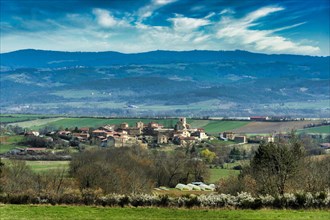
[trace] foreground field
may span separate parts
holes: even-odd
[[[0,205],[0,212],[1,220],[18,219],[45,219],[49,220],[56,219],[135,219],[158,219],[217,219],[256,219],[254,220],[263,219],[273,220],[292,219],[290,220],[314,219],[325,220],[330,218],[330,212],[326,210],[223,210],[201,209],[188,209],[166,208],[117,208],[82,206],[53,206],[21,205]]]

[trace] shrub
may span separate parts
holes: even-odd
[[[160,196],[159,197],[158,206],[165,207],[169,206],[170,202],[170,200],[168,196],[169,195],[162,195]]]
[[[80,191],[78,190],[66,190],[68,191],[64,191],[64,192],[61,196],[59,200],[59,203],[62,204],[81,204],[82,202],[82,195]]]
[[[130,198],[129,197],[125,195],[126,196],[121,197],[119,200],[118,205],[121,207],[125,207],[125,206],[129,205],[130,202]]]

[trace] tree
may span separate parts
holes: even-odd
[[[205,150],[202,150],[200,154],[201,154],[201,157],[205,159],[207,163],[211,163],[216,157],[216,154],[208,149],[203,149]]]
[[[260,193],[279,194],[284,194],[288,183],[291,180],[296,176],[303,163],[304,157],[304,153],[302,145],[292,133],[292,138],[288,141],[282,141],[280,140],[274,143],[261,143],[257,151],[250,164],[251,168],[251,174],[255,179]]]
[[[234,147],[230,152],[229,154],[229,158],[233,160],[240,160],[241,158],[241,154],[239,150],[240,149],[238,149]]]
[[[5,164],[1,161],[1,156],[0,158],[0,179],[2,179],[2,175],[4,167]],[[0,192],[2,192],[2,184],[0,184]]]
[[[153,162],[145,150],[139,150],[136,148],[124,148],[102,149],[91,151],[85,151],[74,156],[70,164],[69,174],[77,180],[82,190],[87,188],[94,189],[101,188],[106,193],[120,193],[124,194],[129,193],[133,193],[150,192],[154,186],[153,171]]]

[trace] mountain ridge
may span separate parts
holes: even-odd
[[[241,50],[227,51],[197,50],[180,51],[160,50],[137,53],[124,53],[113,51],[89,52],[79,52],[57,51],[46,50],[24,49],[0,54],[1,62],[1,66],[4,66],[12,68],[28,68],[53,67],[76,66],[97,66],[118,65],[141,64],[152,64],[185,63],[218,62],[240,61],[252,63],[259,62],[291,62],[301,64],[329,62],[329,56],[313,56],[305,55],[283,54],[271,54],[255,53]]]
[[[2,112],[13,113],[40,113],[47,112],[57,114],[81,114],[125,116],[178,116],[182,115],[199,116],[238,116],[261,115],[283,115],[299,117],[328,117],[330,112],[329,101],[329,79],[330,61],[329,57],[318,57],[303,55],[272,55],[253,53],[239,50],[233,51],[154,51],[142,53],[128,54],[117,52],[67,52],[32,50],[23,50],[10,53],[0,54],[1,61],[0,84],[0,108]],[[131,108],[134,104],[138,108]]]

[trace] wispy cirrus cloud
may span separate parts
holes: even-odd
[[[239,19],[228,16],[223,17],[219,23],[217,27],[216,37],[230,44],[235,45],[248,50],[257,51],[263,51],[269,53],[282,53],[305,54],[311,54],[315,55],[320,52],[320,48],[315,46],[305,45],[300,43],[294,42],[288,38],[286,38],[275,33],[276,32],[290,28],[293,28],[304,24],[304,22],[281,28],[265,30],[251,29],[258,23],[255,23],[257,20],[265,17],[271,14],[285,9],[281,7],[264,7],[250,13],[244,17]]]
[[[140,22],[149,17],[158,9],[164,6],[172,3],[178,1],[176,0],[152,0],[151,3],[143,7],[142,7],[137,11],[138,19]]]

